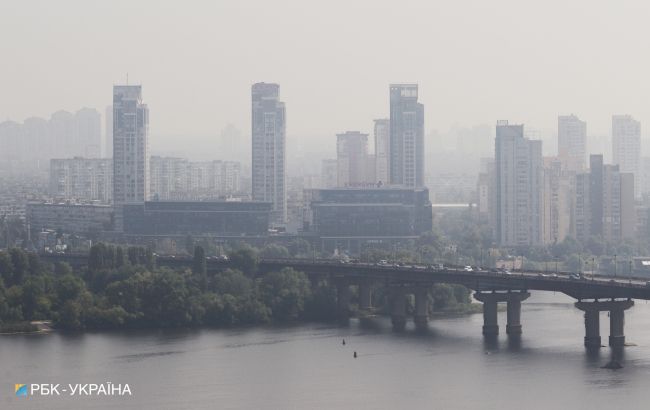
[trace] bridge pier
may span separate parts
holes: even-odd
[[[474,295],[475,298],[483,303],[483,310],[484,324],[482,330],[483,336],[494,336],[498,335],[499,331],[497,316],[497,306],[499,298],[498,293],[492,293],[476,292]]]
[[[391,320],[393,327],[393,331],[403,331],[405,327],[406,321],[406,309],[405,290],[400,287],[393,287],[391,290]]]
[[[506,333],[509,335],[522,335],[521,314],[521,302],[530,296],[530,292],[516,292],[514,293],[507,293],[507,318]]]
[[[599,318],[601,311],[609,311],[610,323],[610,328],[609,345],[612,347],[621,347],[625,345],[624,324],[624,311],[630,308],[634,305],[634,301],[630,300],[616,301],[617,300],[603,301],[596,300],[591,302],[579,301],[574,304],[579,309],[585,312],[584,316],[585,322],[585,334],[584,343],[587,348],[599,348],[601,345]]]
[[[429,306],[428,291],[428,287],[418,286],[420,287],[415,288],[415,308],[414,321],[417,328],[422,329],[426,328],[428,324],[428,314]]]
[[[372,299],[371,284],[367,283],[360,283],[359,286],[359,310],[369,310],[372,306]]]
[[[499,329],[497,317],[498,302],[507,302],[507,318],[506,333],[512,336],[521,335],[522,331],[521,318],[521,302],[529,297],[531,293],[524,291],[514,292],[501,293],[493,292],[476,292],[473,297],[483,303],[483,314],[484,318],[483,335],[490,337],[495,336],[499,334]]]

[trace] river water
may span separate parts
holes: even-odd
[[[353,320],[345,327],[322,324],[311,324],[289,327],[264,327],[228,330],[152,331],[0,336],[0,409],[194,409],[361,409],[403,409],[414,408],[453,409],[641,409],[650,407],[650,306],[640,300],[626,315],[626,338],[637,346],[626,347],[621,362],[625,368],[614,370],[602,368],[610,359],[610,348],[602,348],[597,356],[587,355],[582,345],[584,333],[582,313],[572,306],[572,300],[563,294],[535,294],[523,303],[522,318],[524,333],[520,343],[510,343],[505,335],[505,312],[498,313],[502,334],[496,344],[485,343],[481,335],[482,315],[432,319],[427,333],[419,334],[411,326],[402,334],[392,333],[388,318],[365,321]],[[14,383],[67,383],[129,383],[132,396],[45,396],[15,397]],[[607,314],[601,314],[601,333],[606,344],[608,334]]]

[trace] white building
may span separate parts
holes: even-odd
[[[376,119],[374,122],[374,135],[375,157],[375,178],[377,182],[380,182],[385,185],[389,183],[389,167],[390,145],[390,119]]]
[[[348,131],[337,135],[337,187],[357,186],[370,182],[375,182],[367,180],[368,144],[368,134],[364,134],[357,131]]]
[[[586,168],[586,122],[582,121],[576,116],[572,114],[567,116],[558,116],[558,156],[564,168],[569,171],[578,172],[583,172]]]
[[[88,201],[98,201],[105,204],[111,203],[113,187],[112,182],[113,174],[112,161],[109,159],[75,157],[70,159],[51,159],[50,164],[49,191],[51,196],[57,199]]]
[[[538,140],[530,140],[524,137],[524,125],[509,125],[507,121],[498,121],[496,129],[495,152],[496,182],[496,224],[495,229],[497,241],[501,246],[525,246],[538,245],[542,243],[543,204],[542,205],[543,183],[542,143]]]
[[[640,198],[641,192],[641,171],[640,166],[641,144],[641,127],[640,122],[628,115],[614,115],[612,118],[612,139],[613,165],[619,165],[620,173],[632,173],[634,176],[635,196]]]
[[[241,166],[239,162],[218,160],[193,162],[183,158],[152,156],[150,162],[150,197],[157,200],[193,200],[216,199],[241,194]]]

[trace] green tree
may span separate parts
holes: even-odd
[[[83,281],[79,278],[71,274],[66,274],[65,276],[59,277],[55,280],[55,289],[57,298],[60,303],[63,303],[69,300],[76,299],[81,293],[85,289],[85,285]]]
[[[82,309],[80,303],[74,300],[67,300],[63,305],[60,312],[58,322],[57,320],[57,325],[64,329],[73,330],[81,329],[82,325],[81,319]]]
[[[29,273],[32,275],[39,275],[42,273],[43,269],[40,259],[36,253],[30,252],[28,253],[28,257]]]
[[[155,260],[155,256],[153,251],[151,248],[147,248],[145,252],[145,265],[148,270],[154,270],[156,265]]]
[[[243,248],[229,253],[229,259],[233,268],[241,271],[245,273],[246,275],[251,276],[255,275],[257,268],[257,256],[254,249],[250,248]]]
[[[289,258],[290,254],[287,248],[283,246],[278,244],[271,243],[268,244],[261,250],[260,255],[263,258]]]
[[[56,262],[54,266],[54,274],[59,277],[67,275],[72,275],[73,271],[70,265],[66,262]]]
[[[25,276],[28,272],[29,268],[29,260],[26,252],[21,249],[17,248],[12,248],[8,250],[10,255],[13,268],[13,279],[12,284],[22,284]]]
[[[265,303],[271,310],[273,319],[280,321],[288,321],[298,319],[304,311],[305,303],[311,296],[310,282],[304,273],[296,271],[291,268],[285,268],[278,272],[271,272],[262,279],[262,293]]]
[[[120,268],[127,264],[126,263],[123,247],[119,246],[117,246],[115,252],[115,268]]]
[[[138,248],[136,247],[128,247],[127,251],[128,259],[129,263],[133,266],[134,266],[138,265],[139,261]]]
[[[96,272],[104,268],[105,264],[104,259],[105,250],[105,246],[102,242],[97,244],[93,245],[90,249],[88,261],[88,267],[91,272]]]
[[[337,298],[336,289],[328,284],[326,281],[321,281],[316,287],[312,289],[312,297],[307,302],[305,306],[305,316],[310,319],[315,320],[334,320],[337,316]]]
[[[167,270],[162,271],[153,273],[151,281],[146,282],[142,292],[142,309],[144,314],[144,318],[152,323],[165,327],[172,326],[181,326],[191,323],[191,317],[188,312],[187,306],[188,292],[184,279],[178,274]]]
[[[6,252],[0,251],[0,276],[3,280],[6,285],[10,287],[13,283],[14,270],[10,255]]]
[[[308,257],[312,255],[312,248],[309,242],[302,238],[297,238],[289,244],[288,250],[293,257]]]
[[[456,299],[454,294],[454,290],[451,285],[447,284],[437,284],[432,287],[433,306],[434,310],[441,310],[450,307],[456,303]]]
[[[211,288],[220,295],[229,294],[238,297],[247,298],[251,296],[254,286],[253,281],[238,270],[228,269],[227,270],[216,275],[213,279]]]
[[[193,255],[192,272],[196,274],[203,275],[207,274],[206,258],[204,249],[200,246],[196,246],[194,249]]]

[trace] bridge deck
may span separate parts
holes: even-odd
[[[261,274],[286,267],[290,267],[310,275],[322,275],[339,280],[347,280],[353,283],[361,281],[377,281],[392,285],[426,284],[443,283],[460,284],[477,291],[535,290],[561,292],[578,299],[608,298],[617,298],[650,300],[650,287],[643,278],[620,278],[597,276],[592,278],[572,279],[569,272],[560,272],[556,274],[534,271],[519,271],[508,273],[483,270],[469,272],[458,268],[435,269],[429,266],[415,265],[396,266],[367,263],[342,263],[338,261],[315,259],[260,259],[258,266]],[[53,254],[45,254],[40,257],[47,262],[66,262],[76,267],[87,264],[87,255]],[[156,260],[158,265],[174,268],[191,268],[192,258],[182,257],[159,256]],[[229,261],[207,259],[208,271],[220,271],[231,266]]]

